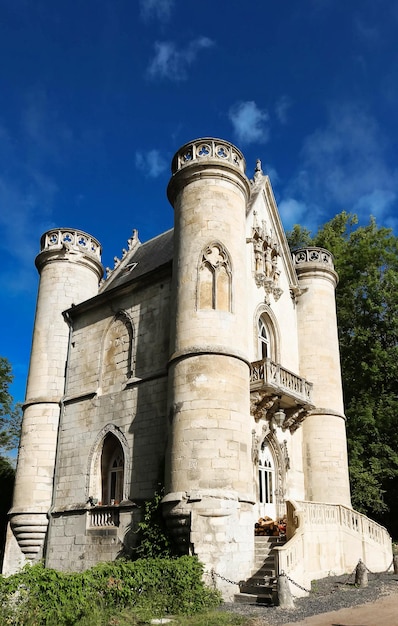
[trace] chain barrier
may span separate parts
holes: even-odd
[[[288,581],[295,586],[301,590],[307,593],[311,593],[315,595],[319,592],[306,588],[295,581],[282,570],[280,574],[269,578],[277,582],[280,576],[285,576]],[[230,584],[238,586],[242,585],[242,581],[237,582],[230,579],[218,573],[213,569],[209,572],[204,572],[205,574],[210,575],[214,586],[216,585],[215,580],[216,577]],[[377,573],[373,572],[365,565],[366,570],[371,574],[377,577],[383,574],[388,573],[394,563],[394,559],[393,559],[387,569],[382,572]],[[348,585],[350,580],[356,573],[357,565],[342,584],[344,586]],[[252,587],[262,587],[265,583],[265,579],[263,583],[259,583],[251,584]],[[363,560],[359,559],[358,563],[361,563]]]
[[[297,587],[303,591],[304,591],[307,593],[312,593],[312,590],[309,590],[302,586],[298,583],[296,582],[285,573],[282,570],[278,578],[281,576],[285,576],[287,580]]]
[[[364,564],[367,571],[371,574],[377,577],[377,578],[384,574],[388,573],[394,563],[394,557],[387,569],[381,572],[374,572],[372,571]]]
[[[232,581],[232,580],[225,577],[220,574],[218,574],[213,568],[210,573],[208,572],[204,572],[204,573],[209,575],[209,573],[212,579],[214,585],[215,581],[214,582],[215,577],[217,577],[226,582],[230,584],[239,586],[240,584],[240,582]]]

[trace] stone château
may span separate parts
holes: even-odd
[[[143,505],[164,482],[163,516],[182,553],[196,554],[227,599],[239,592],[238,582],[250,579],[256,567],[255,525],[259,518],[287,519],[287,540],[274,547],[276,573],[282,570],[305,589],[313,578],[352,571],[360,557],[372,571],[384,570],[391,562],[391,541],[385,529],[351,509],[344,412],[334,291],[338,281],[331,253],[318,247],[290,252],[269,180],[258,161],[252,179],[247,178],[244,155],[228,141],[205,137],[184,145],[174,156],[168,197],[175,214],[174,228],[142,244],[134,230],[127,247],[103,280],[100,242],[82,231],[66,228],[52,229],[43,235],[36,263],[40,278],[22,433],[3,570],[7,574],[43,557],[47,566],[63,570],[80,570],[134,551],[135,530]]]

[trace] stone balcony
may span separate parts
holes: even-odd
[[[314,406],[312,402],[312,383],[285,368],[271,359],[268,358],[251,363],[250,384],[251,413],[256,420],[264,419],[271,421],[274,417],[278,425],[285,430],[288,429],[292,432],[297,429],[307,414]]]

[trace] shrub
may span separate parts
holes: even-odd
[[[65,573],[43,568],[42,564],[24,568],[21,573],[5,578],[0,578],[0,601],[2,608],[1,626],[6,625],[18,626],[24,624],[68,626],[79,623],[89,623],[89,618],[99,609],[105,614],[114,609],[121,610],[127,606],[136,614],[145,620],[148,616],[160,617],[166,614],[194,614],[217,606],[221,600],[219,593],[205,586],[202,580],[203,566],[195,557],[184,556],[176,559],[140,559],[134,562],[121,560],[110,563],[101,563],[82,573]]]
[[[135,555],[139,558],[152,558],[161,557],[165,558],[174,556],[174,546],[168,534],[166,525],[162,513],[161,503],[164,493],[164,488],[159,485],[159,489],[155,493],[152,499],[145,502],[144,507],[142,520],[138,523],[137,538],[137,546],[135,550]]]

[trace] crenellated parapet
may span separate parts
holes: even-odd
[[[312,263],[318,264],[327,265],[334,269],[334,265],[333,256],[328,250],[318,247],[309,247],[307,248],[299,249],[293,253],[293,258],[296,265],[300,265],[303,263]]]
[[[83,231],[74,229],[62,228],[47,230],[42,236],[40,242],[40,251],[35,261],[37,269],[41,272],[44,266],[52,262],[65,261],[75,263],[84,264],[97,275],[97,281],[101,280],[103,273],[103,267],[101,261],[101,246],[98,240]]]
[[[195,162],[203,164],[204,161],[214,160],[214,161],[225,164],[231,164],[237,167],[244,173],[246,165],[245,160],[242,153],[232,144],[223,140],[211,138],[200,138],[181,147],[175,155],[173,159],[171,169],[173,175],[181,169]]]
[[[53,250],[57,248],[63,249],[62,248],[93,254],[101,261],[101,246],[97,239],[81,230],[63,229],[54,229],[46,232],[42,235],[40,243],[40,251],[49,250]]]
[[[331,280],[334,284],[335,287],[338,282],[338,275],[334,268],[334,261],[332,253],[325,249],[320,247],[310,247],[297,250],[293,252],[293,259],[295,266],[295,268],[299,278],[304,275],[313,273],[318,274],[323,274]]]

